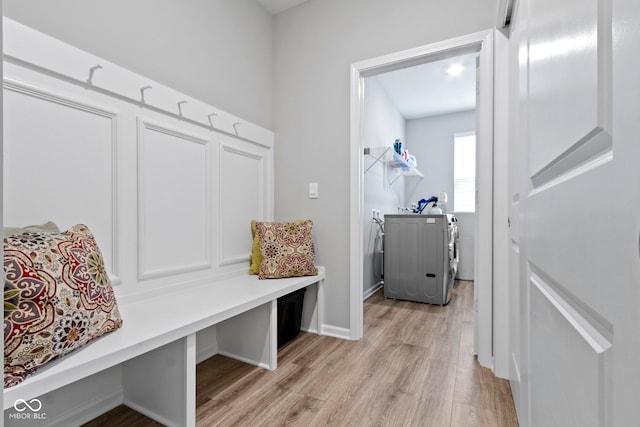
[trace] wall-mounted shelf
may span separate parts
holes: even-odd
[[[373,147],[363,149],[365,154],[373,157],[374,161],[365,169],[364,174],[366,174],[377,162],[381,162],[386,165],[393,168],[400,169],[401,173],[398,173],[394,179],[389,182],[391,186],[401,176],[416,176],[422,179],[424,176],[418,169],[410,165],[397,153],[390,147]],[[380,154],[376,154],[377,150]]]

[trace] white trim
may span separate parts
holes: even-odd
[[[211,199],[211,144],[209,140],[203,137],[172,128],[137,115],[137,183],[138,233],[138,281],[174,275],[182,273],[210,269],[212,265],[212,256],[211,252],[212,240],[210,229],[212,222]],[[147,252],[147,234],[146,213],[147,209],[145,201],[146,192],[145,179],[145,133],[147,129],[203,146],[205,151],[205,187],[202,196],[206,207],[205,214],[205,229],[203,234],[205,239],[205,248],[202,261],[179,265],[152,269],[147,266],[146,258]]]
[[[379,281],[381,282],[376,283],[373,287],[368,289],[366,293],[364,293],[363,297],[363,301],[365,301],[373,295],[377,291],[381,288],[383,287],[383,281]]]
[[[363,196],[363,182],[362,178],[363,172],[361,133],[361,125],[363,113],[364,85],[362,74],[370,67],[362,63],[351,65],[351,92],[350,171],[350,254],[354,257],[350,261],[350,338],[356,340],[361,339],[363,335],[363,306],[362,302],[363,286],[363,271],[364,259],[362,247],[363,231],[362,211],[364,203]],[[323,334],[330,335],[325,324],[322,328]]]
[[[321,335],[348,340],[352,339],[351,336],[353,331],[348,329],[329,325],[323,324],[321,328]]]
[[[110,231],[111,245],[110,262],[106,265],[111,285],[117,285],[122,283],[119,273],[118,264],[119,255],[118,250],[119,246],[118,237],[118,183],[117,179],[118,155],[117,149],[118,143],[118,120],[120,112],[112,108],[97,105],[92,102],[82,100],[42,88],[38,86],[7,77],[3,77],[3,88],[10,91],[56,104],[110,120],[111,125],[110,146],[111,155],[109,173],[111,177],[110,183],[111,187],[111,210]]]
[[[478,192],[476,214],[475,265],[475,319],[476,333],[474,343],[479,365],[493,369],[493,236],[493,108],[493,97],[494,93],[493,76],[493,32],[486,33],[481,43],[482,47],[480,52],[477,78],[479,82],[480,92],[478,97],[476,114],[477,168],[477,175],[476,188]]]
[[[82,51],[73,46],[3,16],[3,57],[5,61],[39,71],[43,70],[59,79],[65,80],[88,90],[106,94],[133,104],[206,129],[237,137],[268,148],[274,148],[274,133],[269,130],[177,91],[90,53]],[[95,72],[90,84],[86,81],[92,67],[99,63],[103,68]],[[142,103],[140,87],[153,86],[145,95],[145,101]],[[177,103],[184,100],[188,102],[183,108],[183,115]],[[215,114],[215,118],[209,119],[210,114]],[[239,122],[241,126],[233,126]]]
[[[492,367],[492,203],[493,198],[492,183],[493,93],[493,30],[488,30],[359,62],[351,65],[350,146],[350,251],[352,258],[350,264],[350,335],[352,339],[360,339],[363,334],[363,256],[361,243],[363,232],[362,212],[363,204],[361,123],[364,93],[363,81],[364,77],[425,62],[426,57],[430,59],[449,56],[467,51],[480,51],[480,85],[490,96],[483,99],[481,106],[484,113],[478,120],[484,123],[477,135],[478,140],[482,139],[485,152],[481,163],[483,172],[479,180],[478,187],[484,199],[480,206],[484,213],[478,216],[478,229],[484,229],[479,237],[482,245],[481,257],[476,264],[484,264],[475,280],[479,287],[478,300],[480,312],[476,322],[479,328],[478,343],[478,358],[482,366]]]
[[[178,425],[174,423],[170,420],[140,405],[134,401],[129,399],[124,399],[123,404],[128,407],[141,414],[159,423],[169,427],[178,427]]]
[[[498,30],[495,34],[495,54],[494,82],[505,82],[494,86],[494,133],[493,174],[493,282],[494,289],[493,296],[493,338],[494,372],[497,377],[508,379],[513,379],[516,372],[511,372],[510,363],[510,324],[509,303],[510,299],[509,278],[509,253],[511,242],[509,231],[509,211],[511,198],[509,194],[509,83],[509,39]]]
[[[267,194],[268,178],[265,173],[265,152],[260,152],[245,148],[230,142],[222,141],[219,146],[218,161],[217,167],[218,171],[218,192],[220,202],[218,208],[218,231],[217,235],[220,236],[218,243],[218,266],[226,266],[235,264],[248,263],[250,259],[249,254],[234,254],[228,255],[224,243],[224,227],[228,224],[224,209],[224,202],[223,197],[225,188],[233,188],[233,182],[225,182],[224,154],[229,153],[257,161],[258,165],[257,168],[261,183],[258,193],[258,199],[254,201],[259,208],[257,217],[261,219],[267,217],[265,199],[269,197]]]

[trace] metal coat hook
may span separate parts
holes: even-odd
[[[242,123],[240,122],[234,122],[236,123],[232,123],[234,124],[232,125],[236,135],[237,137],[239,134],[239,132],[237,126],[238,126]]]
[[[213,121],[212,117],[219,115],[216,113],[212,113],[207,116],[211,127],[214,127]]]
[[[88,85],[89,84],[93,84],[92,80],[93,78],[93,76],[96,70],[104,68],[99,64],[96,65],[90,68],[89,72],[89,76],[87,80]]]
[[[183,100],[177,103],[178,107],[179,115],[182,116],[183,116],[182,109],[182,104],[185,104],[189,102],[185,100]]]
[[[141,103],[145,103],[146,102],[145,97],[145,91],[149,89],[152,89],[152,86],[148,85],[141,88],[140,89],[141,99]]]

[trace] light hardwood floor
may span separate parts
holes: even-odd
[[[488,369],[481,368],[472,354],[473,342],[473,282],[460,281],[454,288],[451,301],[446,307],[387,299],[378,291],[364,303],[365,337],[359,341],[349,341],[303,333],[278,352],[278,369],[271,371],[258,368],[221,356],[215,356],[197,366],[197,426],[204,426],[394,426],[482,426],[493,427],[518,425],[508,381],[496,378]],[[155,426],[160,425],[122,405],[85,426]]]

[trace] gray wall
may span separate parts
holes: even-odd
[[[269,129],[273,129],[273,17],[254,0],[120,0],[98,1],[76,0],[3,0],[3,14],[8,17],[212,105]]]
[[[349,328],[349,267],[352,257],[349,251],[349,212],[350,182],[349,178],[350,64],[355,62],[492,28],[495,24],[496,0],[455,0],[447,1],[425,0],[313,0],[275,16],[275,73],[276,188],[275,200],[276,218],[314,217],[319,263],[328,267],[324,293],[331,303],[326,304],[325,320],[328,324]],[[319,199],[309,200],[305,193],[309,181],[319,181],[321,191]],[[300,167],[301,159],[313,160]]]
[[[406,140],[407,146],[411,153],[417,157],[418,168],[424,175],[424,179],[414,178],[408,178],[406,184],[406,197],[407,203],[416,202],[422,198],[426,198],[444,191],[448,193],[447,212],[453,211],[454,201],[453,185],[454,157],[453,134],[465,132],[475,131],[475,110],[411,120],[406,122]]]
[[[392,147],[395,138],[405,140],[405,121],[378,82],[376,76],[365,79],[365,92],[362,129],[363,138],[365,147],[377,147],[372,150],[372,155],[364,156],[363,167],[368,170],[363,177],[364,200],[363,207],[363,254],[364,258],[363,273],[363,293],[366,297],[375,289],[375,285],[382,279],[381,274],[382,258],[380,252],[382,244],[382,235],[377,224],[372,221],[372,208],[379,209],[381,220],[385,214],[397,213],[397,206],[404,206],[404,177],[397,178],[399,171],[384,164],[385,157],[380,161],[374,161],[388,147]],[[389,151],[386,155],[393,155]]]
[[[418,168],[424,175],[424,179],[412,178],[407,178],[405,186],[407,203],[415,202],[422,198],[427,198],[444,190],[448,195],[448,201],[446,207],[446,212],[453,212],[454,202],[453,182],[454,164],[454,157],[453,134],[465,132],[475,131],[475,110],[406,121],[406,138],[409,149],[416,156],[418,163]],[[460,239],[458,245],[460,259],[457,278],[467,280],[474,280],[474,239],[476,219],[476,213],[457,213]]]

